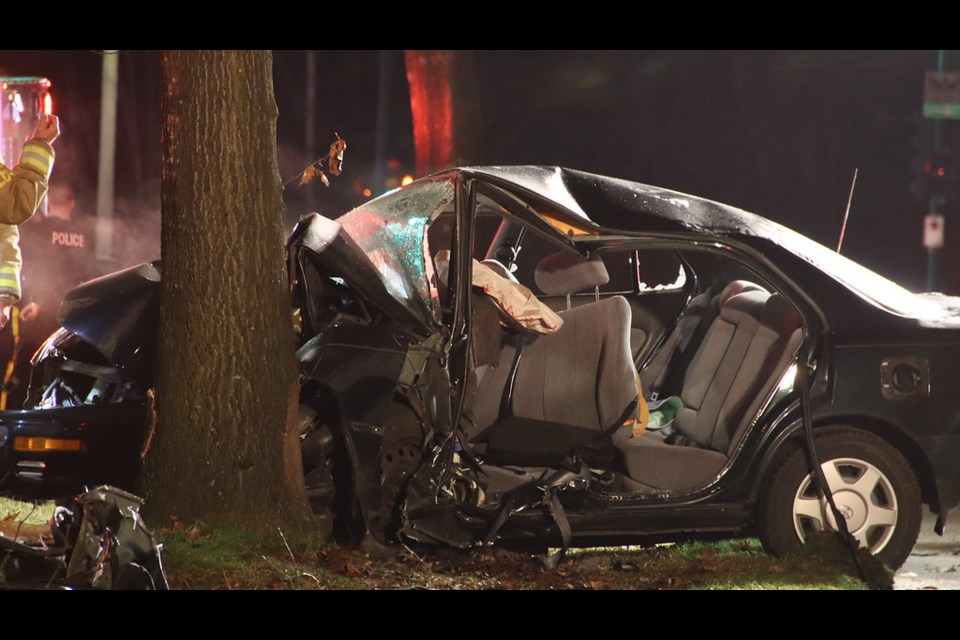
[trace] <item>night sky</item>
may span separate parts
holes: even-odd
[[[936,64],[936,51],[577,51],[473,51],[461,56],[456,83],[469,105],[454,114],[466,142],[458,151],[461,161],[472,164],[556,164],[667,187],[734,204],[781,222],[831,247],[836,244],[854,168],[860,171],[843,253],[917,291],[924,286],[926,262],[921,242],[925,205],[910,193],[918,142],[930,138],[930,122],[921,118],[923,74]],[[337,131],[348,141],[344,173],[329,190],[314,184],[286,195],[289,220],[310,209],[333,216],[361,201],[364,186],[382,192],[373,181],[413,171],[412,127],[403,56],[401,51],[316,51],[316,148],[304,149],[306,56],[304,51],[276,51],[275,67],[281,176],[288,180],[324,151]],[[99,119],[100,55],[92,51],[0,51],[0,74],[49,76],[63,125],[54,180],[69,180],[80,197],[78,206],[94,210]],[[120,111],[117,168],[118,216],[156,218],[159,207],[159,52],[122,51],[120,65]],[[942,283],[948,292],[960,293],[960,260],[951,256],[951,248],[960,247],[960,223],[948,219]],[[956,135],[957,122],[946,122],[946,135]]]

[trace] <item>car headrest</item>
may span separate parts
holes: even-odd
[[[751,291],[766,291],[757,284],[744,280],[736,280],[728,283],[720,293],[718,300],[720,307],[723,307],[731,297],[740,293]]]
[[[760,320],[765,304],[770,296],[766,291],[758,290],[753,290],[736,294],[726,299],[720,308],[720,316],[729,322],[738,323],[742,320],[744,316],[749,316],[758,321]]]
[[[539,289],[547,295],[565,295],[570,294],[604,285],[609,282],[609,275],[600,257],[596,256],[587,259],[571,251],[563,251],[544,258],[535,268],[535,281]]]
[[[479,262],[488,267],[498,275],[514,283],[518,283],[518,281],[514,274],[510,272],[508,268],[496,259],[486,259]]]
[[[781,295],[775,293],[766,301],[761,314],[761,322],[765,325],[776,331],[782,336],[789,336],[802,325],[801,316],[795,307]]]

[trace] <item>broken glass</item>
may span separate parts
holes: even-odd
[[[417,183],[386,194],[355,209],[336,220],[356,243],[360,246],[376,269],[382,282],[390,294],[427,323],[440,321],[439,305],[435,296],[431,296],[428,268],[425,257],[428,253],[426,230],[430,223],[449,205],[451,209],[454,196],[454,185],[449,179]]]

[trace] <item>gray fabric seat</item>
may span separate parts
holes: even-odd
[[[614,297],[561,312],[564,324],[556,333],[545,335],[527,335],[502,330],[499,360],[496,366],[477,371],[478,382],[468,415],[473,424],[468,437],[472,440],[482,440],[487,430],[510,417],[589,429],[599,433],[612,431],[635,412],[638,400],[636,373],[630,349],[631,308],[624,297]],[[607,277],[602,262],[585,260],[569,251],[562,261],[554,256],[549,257],[550,275],[537,280],[554,295],[561,295],[590,286],[596,286]]]
[[[737,280],[729,283],[718,292],[714,286],[690,300],[677,323],[652,359],[640,372],[643,390],[648,400],[655,391],[660,397],[676,394],[682,381],[682,375],[689,367],[698,345],[719,313],[720,306],[733,296],[746,291],[765,291],[761,286],[745,280]]]
[[[560,313],[565,323],[557,333],[538,337],[524,348],[517,369],[513,394],[512,413],[519,417],[593,428],[604,432],[621,424],[636,405],[638,389],[629,342],[631,308],[624,297],[614,296],[595,303],[580,306]]]
[[[475,421],[494,421],[484,429],[482,423],[468,440],[473,443],[485,443],[484,460],[491,463],[525,466],[560,466],[573,455],[592,466],[610,468],[615,450],[610,435],[628,420],[636,418],[639,395],[629,342],[630,306],[624,298],[616,296],[562,313],[564,324],[556,333],[538,336],[524,342],[515,356],[513,373],[505,375],[502,371],[487,372],[478,388],[476,408],[472,414]],[[508,346],[503,356],[510,358]]]
[[[594,290],[597,300],[599,300],[599,287],[609,283],[609,274],[601,258],[597,255],[590,258],[585,258],[571,251],[562,251],[544,258],[536,266],[534,276],[537,287],[548,296],[567,295],[567,309],[571,308],[570,295],[590,289]]]
[[[683,444],[671,444],[656,434],[646,434],[638,438],[619,439],[616,445],[621,457],[622,468],[632,480],[657,489],[683,491],[702,485],[719,473],[739,444],[752,417],[794,356],[802,338],[800,316],[791,304],[778,294],[770,295],[763,291],[748,291],[722,300],[719,315],[712,323],[687,372],[680,395],[683,405],[677,412],[674,427]]]

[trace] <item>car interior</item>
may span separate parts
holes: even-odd
[[[754,416],[777,389],[794,360],[803,336],[801,316],[792,304],[742,265],[715,253],[632,248],[629,242],[595,251],[588,257],[568,247],[560,248],[543,235],[498,216],[478,216],[474,257],[506,280],[524,285],[564,320],[555,334],[534,334],[517,327],[491,297],[475,287],[472,300],[472,371],[464,416],[466,448],[483,464],[485,490],[491,498],[579,459],[610,493],[646,494],[685,493],[706,486],[721,473],[742,443]],[[675,413],[666,429],[643,430],[645,405],[670,397]]]

